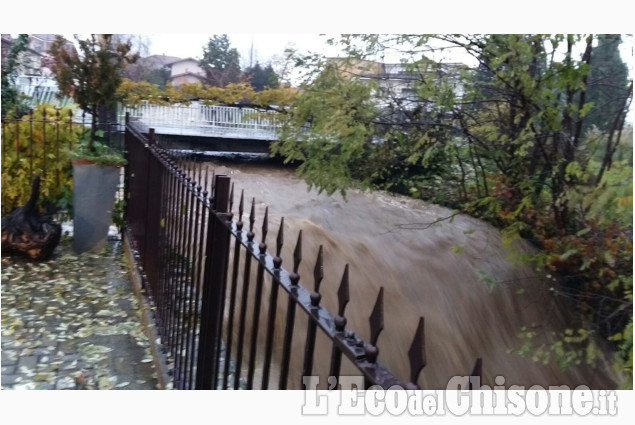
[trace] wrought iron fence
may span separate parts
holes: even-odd
[[[59,108],[41,105],[20,119],[3,117],[1,125],[1,152],[3,195],[3,213],[16,206],[20,199],[28,197],[34,175],[40,175],[42,183],[41,189],[44,198],[54,201],[65,195],[62,192],[70,190],[69,181],[72,169],[68,153],[90,129],[90,114],[74,114],[70,109],[63,111]],[[123,133],[124,124],[105,122],[96,125],[104,134],[100,141],[118,151],[123,151],[124,146]]]
[[[312,376],[318,333],[327,336],[330,353],[329,377],[340,377],[343,359],[347,359],[364,379],[365,386],[416,388],[419,375],[426,364],[424,329],[424,318],[420,319],[407,356],[411,373],[404,384],[378,360],[379,336],[384,327],[383,287],[379,292],[369,320],[370,340],[365,342],[346,326],[346,307],[349,301],[349,283],[348,266],[344,269],[337,295],[337,314],[330,313],[321,303],[320,285],[324,277],[322,246],[316,255],[313,270],[313,288],[309,289],[300,284],[299,266],[305,259],[302,250],[302,231],[298,234],[289,271],[282,267],[282,249],[285,242],[283,217],[278,228],[274,255],[267,252],[266,238],[269,231],[268,207],[258,230],[253,199],[247,218],[243,192],[234,215],[234,189],[228,176],[213,174],[211,183],[200,162],[157,143],[157,137],[152,129],[145,135],[128,120],[125,137],[128,159],[125,182],[127,236],[131,243],[144,288],[153,306],[155,320],[177,389],[268,389],[276,386],[272,372],[275,366],[278,389],[299,388],[307,382],[290,380],[298,378],[288,370],[294,356],[301,356],[301,376]],[[273,355],[275,340],[281,341],[279,360],[274,366]],[[297,328],[297,313],[306,317],[306,331]],[[481,360],[478,359],[470,375],[481,377]],[[294,340],[304,346],[300,350],[292,349]]]

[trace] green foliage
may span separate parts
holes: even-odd
[[[120,234],[122,233],[124,228],[125,224],[124,216],[126,203],[125,199],[119,199],[115,201],[114,208],[112,213],[113,223],[118,229]]]
[[[531,240],[540,250],[535,256],[516,256],[555,278],[546,282],[556,296],[566,298],[584,319],[579,329],[557,336],[534,351],[531,344],[524,344],[520,351],[540,361],[554,361],[561,367],[598,360],[600,345],[612,348],[623,372],[633,374],[625,365],[632,360],[632,339],[622,337],[632,319],[632,129],[623,125],[632,95],[632,81],[626,81],[615,50],[604,50],[613,57],[600,65],[595,59],[603,55],[597,49],[611,38],[588,35],[495,35],[345,35],[337,42],[349,53],[349,58],[325,63],[302,57],[298,64],[311,66],[306,83],[295,100],[281,142],[274,146],[274,151],[299,164],[299,172],[310,185],[331,193],[359,185],[381,188],[441,203],[484,219],[501,228],[505,243],[511,248],[519,237]],[[383,68],[364,59],[382,57],[392,46],[409,59],[402,70],[409,78],[408,96],[383,81]],[[478,60],[478,69],[439,64],[428,59],[435,48],[461,50]],[[600,74],[615,81],[621,95],[612,94],[611,108],[594,100],[591,88]],[[595,130],[586,131],[601,114],[610,128],[596,124]],[[498,286],[483,274],[482,280],[492,288]]]
[[[598,44],[593,52],[591,60],[591,68],[588,85],[587,100],[590,105],[589,115],[585,121],[584,131],[594,126],[603,131],[609,131],[615,117],[621,106],[621,99],[627,95],[627,88],[629,83],[628,70],[619,53],[619,46],[622,42],[620,34],[602,34],[597,37]]]
[[[67,150],[78,143],[80,131],[79,126],[72,124],[67,108],[60,110],[59,116],[56,109],[49,105],[39,105],[32,115],[26,115],[21,120],[4,122],[2,132],[2,216],[15,208],[24,204],[30,196],[32,177],[36,174],[41,175],[40,194],[40,201],[68,211],[72,201],[72,170]]]
[[[241,74],[240,63],[240,56],[236,48],[232,48],[227,34],[215,34],[203,48],[203,57],[200,64],[208,71],[208,78],[214,86],[223,87],[230,83],[236,83],[240,81]]]
[[[15,78],[17,74],[19,63],[18,59],[21,53],[25,51],[28,47],[28,34],[21,34],[13,41],[5,62],[3,59],[1,78],[1,106],[0,110],[3,118],[6,116],[15,117],[20,117],[28,112],[28,105],[25,103],[24,98],[19,92],[15,84]]]
[[[361,161],[372,142],[373,121],[376,111],[370,100],[371,92],[369,87],[356,81],[348,80],[340,76],[334,67],[327,66],[310,87],[305,87],[295,99],[294,107],[290,112],[279,142],[273,145],[272,152],[284,155],[286,162],[301,161],[298,171],[306,180],[310,187],[316,186],[319,191],[325,190],[330,194],[337,190],[342,191],[350,186],[352,178],[367,164]]]
[[[88,142],[88,150],[93,151],[93,143],[96,138],[98,112],[101,107],[112,107],[117,103],[115,95],[122,81],[123,70],[126,64],[133,63],[138,59],[138,54],[130,54],[132,46],[130,41],[123,43],[115,43],[112,34],[91,35],[89,39],[78,39],[79,51],[69,51],[66,47],[66,41],[59,35],[52,45],[50,51],[53,61],[51,69],[58,85],[60,92],[73,98],[80,108],[92,114],[92,120],[91,133]]]
[[[231,43],[227,35],[228,34],[216,34],[209,39],[207,44],[203,49],[203,61],[213,68],[222,70],[229,67],[238,65],[239,56],[237,51],[235,48],[231,48]]]
[[[478,270],[479,278],[480,281],[486,284],[490,291],[502,285],[501,284],[501,283],[496,277],[489,273],[483,270]]]
[[[169,80],[170,81],[171,73],[168,67],[161,67],[161,68],[149,70],[144,77],[144,80],[150,84],[158,86],[161,89],[165,89]]]
[[[254,90],[261,91],[267,88],[277,88],[279,84],[279,78],[273,69],[271,65],[268,65],[263,69],[258,62],[252,67],[246,68],[244,72]]]
[[[103,130],[97,130],[95,133],[95,139],[92,143],[92,148],[90,143],[91,137],[90,133],[83,133],[78,144],[75,145],[73,149],[69,150],[68,155],[71,160],[85,160],[98,165],[105,165],[122,166],[126,164],[126,161],[122,154],[101,142],[98,140],[103,140],[104,134]]]
[[[566,329],[558,334],[553,333],[552,337],[555,342],[547,343],[535,343],[538,333],[523,327],[518,335],[523,344],[516,350],[517,354],[529,357],[535,362],[546,364],[553,362],[562,369],[583,364],[594,366],[598,360],[603,358],[603,352],[592,337],[588,330],[582,327],[575,329]]]
[[[618,373],[622,373],[626,376],[632,376],[633,372],[633,320],[632,316],[630,321],[623,331],[617,333],[609,338],[609,340],[614,342],[618,345],[617,358],[615,362],[615,367]],[[621,389],[633,389],[633,384],[632,380],[628,380]]]

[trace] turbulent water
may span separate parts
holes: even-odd
[[[306,184],[290,170],[276,165],[256,163],[214,161],[206,163],[210,170],[230,176],[235,185],[237,202],[240,191],[244,190],[248,214],[251,198],[255,198],[257,220],[255,226],[256,239],[261,240],[260,225],[265,206],[269,206],[268,251],[274,252],[280,217],[285,219],[285,246],[282,257],[287,271],[292,267],[292,253],[299,230],[303,229],[303,261],[300,269],[301,285],[313,289],[313,268],[319,245],[324,246],[324,280],[321,287],[323,305],[334,314],[337,310],[337,289],[346,263],[350,265],[351,300],[346,311],[347,325],[365,340],[369,339],[370,329],[368,321],[380,287],[384,286],[385,326],[378,340],[379,360],[406,383],[409,377],[408,352],[419,318],[424,316],[427,363],[417,384],[426,389],[444,389],[452,376],[469,374],[477,357],[483,358],[483,384],[494,385],[495,376],[504,375],[506,385],[587,385],[593,388],[615,388],[619,378],[605,365],[588,366],[582,365],[563,371],[552,362],[543,364],[515,353],[523,342],[517,337],[523,325],[536,333],[535,346],[552,340],[553,334],[575,325],[551,290],[549,282],[540,281],[528,266],[512,266],[498,230],[478,220],[462,215],[430,225],[438,219],[452,215],[452,210],[403,197],[377,192],[349,191],[345,200],[339,195],[329,196],[308,190]],[[299,313],[295,329],[293,353],[298,354],[291,364],[291,381],[298,384],[307,322]],[[319,338],[314,368],[325,377],[329,366],[331,347],[326,337]],[[279,312],[277,322],[274,361],[280,357],[285,312]],[[279,306],[286,306],[286,299],[281,291]],[[500,284],[493,286],[484,282],[493,278]],[[266,307],[261,314],[261,323],[266,316]],[[343,365],[343,374],[352,370]],[[259,344],[263,345],[264,337],[259,335]],[[520,250],[532,249],[521,245]]]

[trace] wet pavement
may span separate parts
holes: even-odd
[[[148,390],[157,389],[158,382],[149,342],[145,334],[138,302],[133,289],[123,255],[120,240],[110,240],[105,250],[98,254],[74,254],[71,239],[63,239],[50,260],[38,263],[15,257],[3,257],[1,273],[1,389],[117,389]]]

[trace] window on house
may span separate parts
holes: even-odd
[[[412,88],[403,88],[402,87],[401,92],[402,97],[407,98],[415,98],[417,95],[417,91]]]

